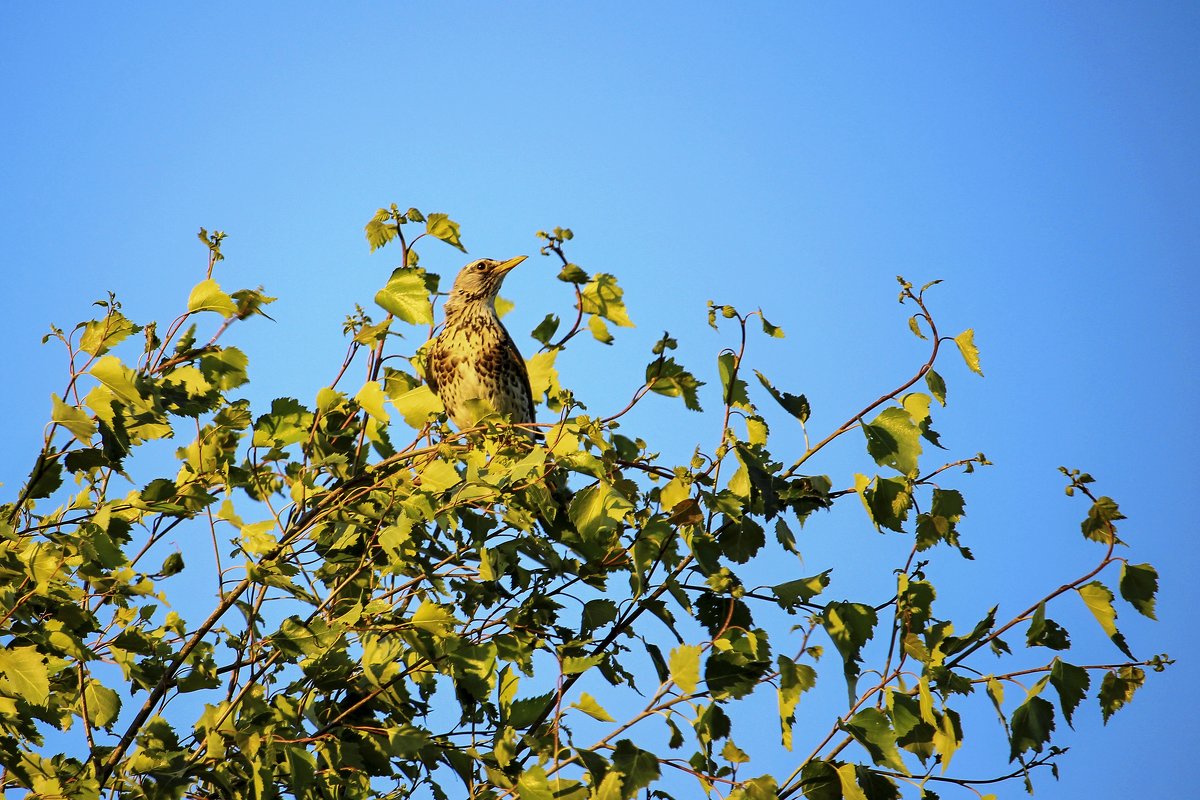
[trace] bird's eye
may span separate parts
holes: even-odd
[[[484,271],[486,268],[486,262],[482,261],[476,263],[474,267],[476,271]]]

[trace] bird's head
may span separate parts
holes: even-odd
[[[527,256],[519,256],[503,261],[488,259],[479,259],[464,266],[459,272],[455,280],[452,291],[446,305],[447,312],[464,305],[481,302],[491,305],[499,291],[506,274],[525,260]]]

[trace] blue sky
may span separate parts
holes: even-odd
[[[751,360],[780,386],[811,398],[814,432],[828,430],[912,371],[922,353],[895,301],[897,273],[917,282],[944,278],[930,298],[948,333],[975,327],[986,380],[947,361],[951,405],[935,422],[955,456],[984,451],[997,465],[959,485],[968,495],[967,537],[979,560],[946,569],[967,610],[996,596],[1013,612],[1033,591],[1053,588],[1092,556],[1075,535],[1084,504],[1063,497],[1058,464],[1087,468],[1123,506],[1133,560],[1155,563],[1163,578],[1156,626],[1123,612],[1119,621],[1138,655],[1167,651],[1180,660],[1103,729],[1092,701],[1077,720],[1059,786],[1041,782],[1043,796],[1168,796],[1194,755],[1188,711],[1200,707],[1191,614],[1200,602],[1189,474],[1196,449],[1197,254],[1200,250],[1200,9],[1189,3],[1025,3],[826,6],[780,3],[747,4],[454,3],[411,9],[395,3],[209,5],[132,8],[4,6],[0,11],[0,146],[0,237],[8,302],[0,323],[0,347],[11,381],[0,402],[8,433],[0,465],[6,495],[26,474],[63,369],[60,352],[37,343],[48,326],[89,318],[91,301],[116,291],[132,319],[172,316],[205,266],[194,232],[201,226],[228,231],[222,283],[267,287],[275,320],[241,334],[259,396],[309,396],[336,371],[344,346],[339,325],[356,301],[366,306],[395,263],[391,252],[368,253],[361,228],[376,207],[393,202],[451,214],[473,256],[534,253],[536,229],[573,227],[572,257],[587,269],[618,275],[637,329],[619,332],[616,346],[582,345],[563,366],[564,380],[595,410],[619,409],[640,379],[646,351],[664,329],[681,339],[681,360],[715,382],[714,352],[728,344],[703,323],[707,299],[763,310],[789,337],[752,342]],[[547,260],[534,258],[506,282],[518,338],[567,300]],[[654,401],[629,426],[663,428],[663,448],[682,453],[713,437],[718,418],[682,417],[674,403]],[[851,514],[833,515],[806,555],[817,572],[844,541],[866,548],[883,541]],[[1089,658],[1115,659],[1088,618],[1063,612]],[[864,466],[859,442],[836,446],[819,468],[843,477]],[[429,246],[422,255],[429,269],[451,274],[463,260],[455,250]],[[777,447],[796,435],[779,418]]]

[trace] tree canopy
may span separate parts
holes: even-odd
[[[756,339],[785,337],[761,312],[710,301],[706,318],[729,342],[704,371],[680,364],[677,339],[664,332],[634,376],[625,408],[591,410],[561,382],[555,366],[588,336],[609,346],[631,322],[617,277],[570,262],[568,228],[537,232],[541,255],[556,262],[570,314],[545,316],[524,348],[541,421],[535,441],[494,415],[469,430],[454,430],[422,377],[422,353],[446,279],[422,268],[417,248],[437,239],[465,252],[459,227],[448,215],[392,205],[365,225],[369,246],[399,253],[399,264],[373,299],[381,311],[358,309],[345,320],[346,356],[310,398],[278,397],[258,409],[244,396],[250,359],[225,334],[255,321],[274,300],[262,288],[227,291],[219,282],[224,233],[201,230],[208,269],[171,321],[132,321],[114,295],[97,302],[98,317],[46,336],[66,349],[70,366],[27,481],[0,511],[0,751],[4,789],[45,797],[515,798],[545,800],[694,797],[882,800],[957,792],[979,797],[1004,779],[1032,785],[1064,755],[1055,735],[1078,719],[1086,699],[1106,722],[1168,658],[1136,658],[1116,624],[1118,608],[1153,618],[1158,572],[1125,556],[1119,506],[1081,469],[1062,468],[1066,494],[1081,502],[1080,534],[1096,546],[1091,563],[1062,565],[1061,583],[997,598],[982,620],[943,617],[930,564],[970,557],[965,488],[987,457],[943,450],[933,422],[948,406],[941,359],[956,358],[983,375],[972,329],[947,336],[929,302],[937,283],[898,282],[909,329],[928,349],[900,386],[884,386],[831,430],[809,433],[810,400],[771,381],[771,365],[754,359]],[[822,525],[826,508],[861,504],[863,524],[905,543],[891,582],[862,597],[837,599],[838,565],[803,566],[800,527]],[[675,427],[719,414],[719,436],[679,464],[663,457],[654,430],[628,430],[625,415],[651,393],[679,400]],[[976,739],[966,708],[988,705],[1008,747],[990,776],[960,776],[953,757]],[[771,696],[775,737],[788,769],[768,769],[751,741],[766,725],[748,703]],[[819,682],[845,685],[846,706],[832,719],[803,714],[803,697]],[[841,438],[860,442],[862,472],[822,475],[822,454]],[[803,450],[775,447],[761,404],[779,406],[803,432]],[[1051,615],[1072,598],[1092,611],[1098,626],[1070,632]],[[790,558],[796,578],[763,585],[758,565]],[[719,385],[720,407],[699,417],[701,376]],[[1071,657],[1078,641],[1101,643],[1112,655],[1097,661]]]

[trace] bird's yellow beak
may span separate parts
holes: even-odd
[[[502,275],[507,273],[527,259],[527,256],[522,255],[507,260],[497,265],[495,271]]]

